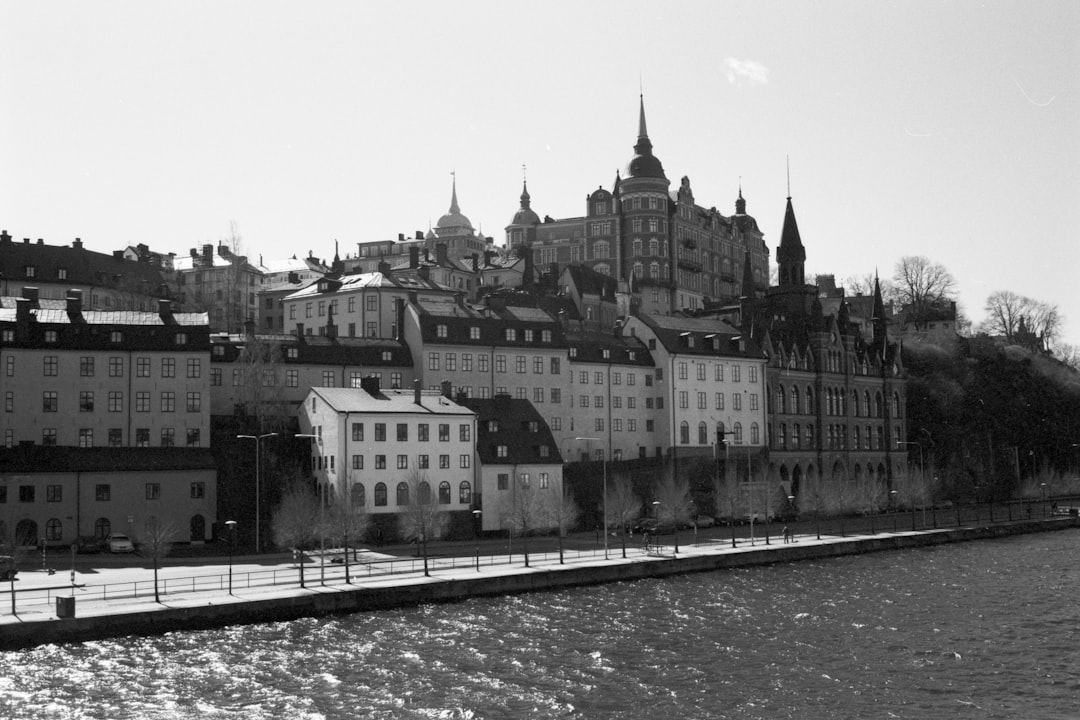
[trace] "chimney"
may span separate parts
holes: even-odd
[[[416,269],[419,264],[419,247],[414,245],[409,248],[409,267],[412,269]]]
[[[447,247],[445,243],[440,243],[436,245],[436,261],[438,266],[442,267],[446,267],[448,264]]]
[[[67,312],[70,318],[81,316],[82,304],[82,290],[72,289],[68,291],[66,299]]]
[[[430,275],[429,266],[425,265],[418,268],[418,276],[422,279],[426,281],[430,281]]]
[[[404,334],[403,330],[405,313],[405,300],[402,298],[394,298],[396,324],[397,328],[396,338],[399,342],[403,340]]]
[[[404,234],[405,233],[399,233],[398,236],[398,242],[404,242],[405,239]]]
[[[39,298],[39,292],[37,287],[24,286],[22,289],[22,297],[30,302],[32,307],[37,307]]]
[[[208,265],[212,265],[213,259],[213,244],[204,244],[202,247],[202,258]]]
[[[32,306],[31,300],[25,297],[16,298],[16,328],[17,338],[21,341],[25,342],[29,337],[29,327],[32,316],[31,312]]]
[[[443,380],[441,383],[441,392],[442,396],[448,399],[452,399],[452,386],[450,380]]]
[[[391,269],[390,264],[384,261],[380,261],[378,264],[378,272],[384,275],[391,275]]]
[[[371,375],[361,378],[361,389],[373,396],[376,396],[380,394],[380,384],[379,377],[375,375]]]
[[[80,250],[83,248],[81,238],[77,237],[72,244],[73,249]],[[10,238],[8,235],[7,239],[10,240]],[[1,235],[0,239],[3,239]],[[6,230],[5,233],[6,236]]]
[[[421,398],[422,394],[421,385],[421,381],[418,379],[414,379],[414,403],[417,405],[421,405]]]
[[[174,322],[172,311],[172,305],[171,300],[165,299],[158,299],[158,313],[161,319],[164,324],[173,324]]]
[[[424,235],[423,231],[419,230],[418,230],[416,231],[415,232],[415,239],[418,240],[422,240],[424,239]]]
[[[4,229],[0,234],[0,242],[6,244],[11,242],[12,236]]]

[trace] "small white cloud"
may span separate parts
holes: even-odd
[[[737,58],[729,57],[724,60],[727,79],[731,84],[762,85],[767,83],[769,71],[763,64],[750,60],[741,60]]]

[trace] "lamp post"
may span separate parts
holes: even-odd
[[[235,535],[235,529],[237,522],[233,520],[228,520],[225,524],[229,531],[229,566],[228,575],[229,579],[228,583],[229,593],[230,597],[233,593],[233,559]]]
[[[897,522],[897,509],[896,499],[898,494],[898,490],[890,490],[890,501],[892,506],[894,519],[894,533],[898,531]]]
[[[256,469],[255,478],[256,482],[255,499],[255,545],[256,553],[261,552],[260,518],[260,505],[261,491],[260,484],[261,440],[279,435],[276,433],[266,433],[259,435],[237,435],[237,438],[244,439],[251,439],[255,441],[256,451]]]
[[[604,540],[604,552],[605,560],[609,559],[607,496],[607,484],[606,457],[607,453],[605,453],[602,459],[603,492],[602,503],[602,524]],[[583,441],[587,443],[587,450],[591,460],[591,443],[595,441],[599,441],[599,438],[591,437],[576,437],[575,441]]]
[[[1047,492],[1048,494],[1047,483],[1043,482],[1039,484],[1042,489],[1044,504],[1044,517],[1046,517],[1048,512],[1047,505]]]
[[[325,483],[321,480],[318,481],[319,495],[319,526],[320,548],[320,583],[325,585],[325,537],[326,533],[325,518]],[[322,439],[320,435],[309,433],[298,433],[293,436],[299,438],[307,438],[315,441],[317,445],[321,445]]]
[[[477,527],[482,521],[482,512],[480,509],[476,509],[472,511],[474,518],[474,533],[476,544],[476,552],[475,556],[476,570],[478,573],[480,570],[480,554],[479,537],[480,539],[479,531]]]
[[[653,501],[652,504],[654,508],[654,513],[656,522],[655,533],[656,531],[657,549],[659,553],[660,525],[660,513],[661,501]]]

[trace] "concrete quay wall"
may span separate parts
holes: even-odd
[[[768,547],[760,540],[751,548],[741,539],[738,551],[645,558],[629,562],[621,560],[621,548],[612,548],[611,556],[619,561],[604,565],[561,565],[528,570],[518,568],[497,574],[501,566],[488,566],[474,577],[431,577],[383,587],[346,586],[295,588],[293,595],[178,608],[162,605],[151,610],[9,623],[0,626],[0,648],[7,649],[135,635],[152,635],[181,630],[195,630],[402,607],[434,602],[450,602],[478,596],[494,596],[668,576],[936,545],[1080,527],[1080,518],[1067,517],[1007,524],[845,538],[786,544],[776,538]]]

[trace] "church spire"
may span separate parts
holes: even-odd
[[[449,214],[460,214],[460,210],[456,194],[456,171],[452,171],[452,196]]]
[[[648,136],[644,107],[643,94],[639,96],[640,107],[639,105],[639,127],[637,144],[633,147],[638,154],[651,154],[652,144]]]
[[[805,284],[804,271],[806,255],[797,224],[790,195],[787,203],[780,244],[777,253],[777,260],[779,267],[779,285],[784,286],[800,286]]]

